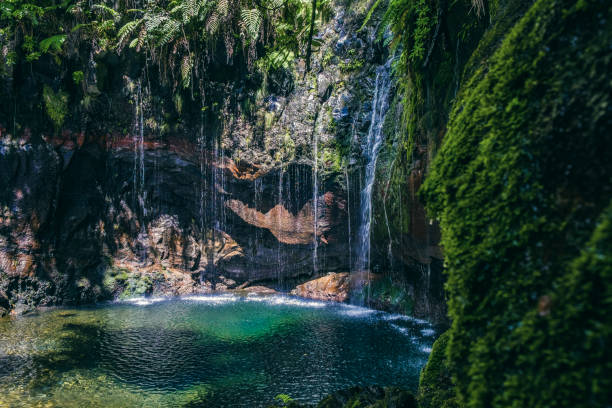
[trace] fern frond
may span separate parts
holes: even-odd
[[[66,38],[66,34],[60,34],[45,39],[40,42],[39,46],[41,51],[44,53],[48,52],[50,50],[60,52],[63,44]]]
[[[258,36],[262,21],[262,16],[261,12],[257,9],[241,9],[241,21],[243,28],[247,34],[252,40],[256,40]]]
[[[189,88],[191,81],[191,71],[193,67],[193,59],[190,54],[184,56],[181,62],[181,72],[182,84],[183,88]]]
[[[206,23],[205,30],[207,33],[212,34],[216,33],[219,27],[220,23],[220,16],[219,14],[215,9],[208,18]]]
[[[126,39],[130,37],[135,30],[143,23],[144,19],[137,19],[139,20],[134,20],[127,23],[122,26],[119,30],[117,36],[118,36],[117,47],[118,48],[122,47]],[[130,48],[134,48],[133,47],[130,43]]]
[[[157,42],[157,46],[161,47],[165,45],[175,39],[180,32],[180,25],[178,21],[171,19],[167,19],[163,25],[160,29],[161,34]]]
[[[115,21],[119,20],[121,16],[120,13],[115,10],[114,9],[103,4],[96,4],[92,6],[92,9],[97,9],[103,12],[105,12],[109,14]]]
[[[219,15],[223,17],[227,16],[227,15],[229,11],[229,0],[219,0],[216,5],[216,10]]]

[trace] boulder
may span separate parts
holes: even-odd
[[[349,273],[343,272],[345,273],[330,273],[325,276],[312,280],[297,286],[293,291],[292,289],[291,294],[306,298],[329,301],[344,302],[349,299],[351,287],[351,277]]]

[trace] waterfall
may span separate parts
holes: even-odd
[[[147,213],[146,202],[145,175],[144,148],[144,109],[142,85],[140,78],[138,84],[138,89],[136,97],[134,124],[132,135],[134,146],[133,190],[133,196],[139,210],[137,214],[140,222],[140,232],[137,239],[139,251],[139,257],[141,262],[145,262],[147,256],[146,251],[147,231],[145,226]]]
[[[146,198],[145,183],[144,145],[144,129],[143,108],[144,110],[141,82],[139,79],[138,86],[138,92],[136,101],[134,125],[133,137],[134,149],[134,165],[133,176],[134,196],[136,200],[142,216],[146,216],[146,207],[145,202]]]
[[[349,265],[352,266],[352,250],[351,229],[351,213],[350,208],[351,204],[350,195],[351,191],[350,190],[350,183],[348,169],[348,165],[344,168],[345,173],[345,177],[347,193],[347,209],[348,231],[348,249]]]
[[[360,194],[360,225],[357,238],[358,247],[356,265],[356,271],[370,270],[370,234],[372,218],[372,190],[375,179],[376,165],[378,156],[383,140],[383,126],[386,114],[389,106],[389,102],[388,98],[391,86],[391,81],[389,72],[391,64],[387,63],[377,69],[375,84],[375,88],[372,101],[372,109],[371,120],[367,136],[362,143],[362,151],[366,162],[364,186]]]
[[[318,253],[317,255],[318,247],[318,200],[319,196],[318,175],[318,136],[315,127],[314,133],[313,148],[314,156],[313,179],[313,229],[314,233],[313,242],[313,268],[315,275],[318,271],[317,263]],[[315,126],[316,124],[316,118],[315,120]]]
[[[279,288],[282,288],[282,275],[284,266],[282,260],[282,250],[281,241],[277,239],[277,258],[276,262],[277,276],[277,284]],[[284,172],[282,166],[279,170],[278,187],[278,205],[284,208],[283,195],[283,178]],[[282,213],[279,211],[277,215],[276,223],[279,231],[282,231]]]
[[[201,268],[203,262],[208,262],[207,236],[206,225],[205,200],[206,180],[205,172],[206,168],[206,164],[205,121],[204,111],[205,101],[204,92],[202,91],[200,83],[200,90],[202,95],[201,102],[200,124],[199,135],[197,139],[199,154],[199,197],[197,197],[199,203],[200,231],[200,256],[206,257],[206,259],[200,261],[200,284],[204,283],[205,277],[205,269]]]

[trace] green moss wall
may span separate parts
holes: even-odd
[[[612,89],[612,3],[604,0],[537,0],[507,33],[492,31],[498,38],[483,36],[484,46],[495,51],[488,57],[477,52],[468,67],[453,107],[441,147],[432,163],[421,193],[430,213],[440,222],[448,279],[449,313],[452,320],[447,351],[448,363],[461,407],[605,407],[612,401],[612,371],[610,351],[611,316],[605,312],[612,302],[610,204],[612,196]]]

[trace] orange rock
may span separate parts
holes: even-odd
[[[309,281],[301,285],[298,285],[291,293],[298,296],[311,299],[330,301],[343,302],[347,301],[350,295],[351,283],[351,278],[350,274],[345,272],[346,273],[330,273],[327,275],[317,279]]]
[[[225,205],[246,222],[257,227],[267,229],[281,242],[287,244],[308,244],[313,242],[314,232],[314,218],[311,202],[306,203],[295,217],[285,207],[280,204],[277,205],[264,214],[250,207],[238,200],[229,200]],[[329,229],[328,224],[322,221],[318,223],[317,235],[321,236],[325,232]]]

